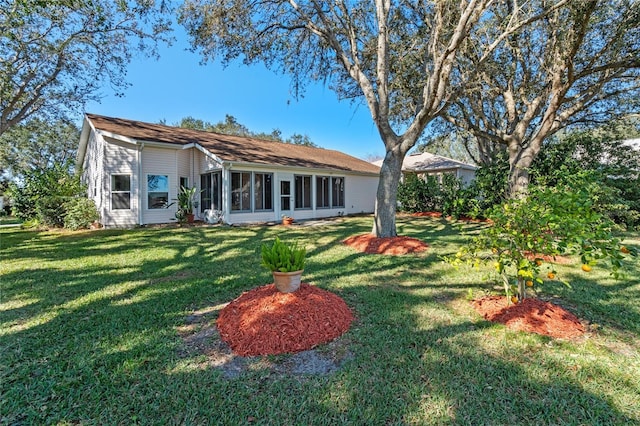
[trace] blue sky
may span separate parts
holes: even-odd
[[[189,53],[187,37],[181,27],[176,27],[175,35],[178,40],[170,47],[160,47],[160,60],[145,57],[134,58],[128,69],[127,79],[131,86],[126,91],[124,97],[116,97],[107,86],[103,91],[104,97],[100,103],[90,103],[86,108],[86,112],[155,123],[163,119],[170,125],[177,123],[181,118],[189,116],[211,122],[223,121],[226,113],[231,115],[254,132],[270,132],[277,127],[285,138],[295,133],[307,134],[313,142],[324,148],[339,150],[360,158],[384,154],[384,147],[371,118],[368,108],[364,105],[353,105],[349,102],[340,102],[333,91],[320,85],[309,85],[303,98],[296,100],[290,90],[289,78],[270,71],[261,65],[248,67],[240,63],[223,68],[219,63],[200,64],[201,57],[196,53]]]

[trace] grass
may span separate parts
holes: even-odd
[[[22,223],[22,220],[19,219],[12,216],[0,216],[0,225],[17,225]]]
[[[464,240],[459,228],[444,220],[424,218],[398,218],[398,234],[420,238],[431,245],[425,254],[397,257],[360,254],[340,244],[342,238],[370,231],[371,218],[352,218],[322,227],[208,227],[112,230],[73,233],[24,231],[13,227],[0,230],[0,322],[1,384],[0,423],[5,424],[379,424],[640,424],[640,262],[635,260],[626,279],[615,281],[602,266],[586,275],[577,264],[556,269],[573,284],[571,290],[556,282],[546,284],[539,294],[565,306],[594,326],[585,339],[566,341],[512,331],[483,320],[468,306],[468,294],[480,295],[501,289],[483,283],[488,270],[454,269],[440,261],[440,256],[454,253]],[[222,305],[250,288],[272,282],[268,271],[260,269],[258,247],[276,236],[303,241],[309,251],[304,280],[341,295],[358,317],[344,338],[352,355],[337,373],[325,376],[274,375],[263,369],[250,370],[233,379],[225,378],[218,368],[198,368],[200,354],[189,358],[178,356],[182,343],[176,331],[193,311]],[[629,235],[627,245],[640,245],[639,235]],[[462,229],[471,233],[482,225],[469,224]]]

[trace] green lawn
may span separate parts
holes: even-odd
[[[482,424],[640,424],[640,261],[636,260],[626,278],[617,282],[600,266],[587,275],[578,266],[557,266],[558,272],[572,283],[571,291],[559,283],[547,283],[539,296],[552,299],[592,324],[586,338],[570,342],[516,332],[483,320],[468,306],[467,297],[501,289],[482,282],[489,270],[453,269],[438,258],[455,252],[464,239],[458,227],[444,220],[424,218],[398,218],[398,234],[419,238],[431,244],[427,253],[398,257],[359,254],[339,242],[346,237],[370,231],[372,218],[350,218],[321,227],[206,227],[118,230],[71,233],[25,231],[15,228],[0,229],[0,387],[0,424],[281,424],[285,425]],[[302,280],[338,293],[355,312],[357,320],[341,341],[349,356],[337,372],[327,375],[276,374],[261,364],[230,379],[219,368],[205,367],[207,354],[185,356],[179,330],[196,310],[215,310],[248,289],[271,282],[270,273],[259,267],[258,247],[278,234],[285,240],[298,239],[308,248],[308,263]],[[627,244],[640,246],[638,234],[628,236]],[[471,224],[463,227],[468,233],[483,225]],[[266,360],[287,360],[285,355]]]

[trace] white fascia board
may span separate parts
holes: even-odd
[[[121,135],[106,131],[97,129],[96,132],[104,137],[108,137],[114,139],[127,143],[135,145],[139,144],[137,143],[139,142],[135,139],[131,138]]]
[[[242,162],[223,162],[231,170],[236,167],[245,168],[260,168],[277,170],[303,174],[314,174],[337,175],[337,176],[349,174],[349,175],[372,176],[378,177],[380,173],[374,173],[360,172],[348,170],[331,169],[321,168],[297,167],[258,163]]]
[[[208,150],[197,143],[193,143],[195,144],[190,144],[186,146],[195,148],[201,152],[205,155],[212,159],[219,164],[224,167],[227,163],[212,153]]]

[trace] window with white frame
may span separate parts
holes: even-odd
[[[111,176],[111,210],[129,210],[131,207],[131,175],[127,174],[115,174]]]
[[[312,207],[311,202],[311,192],[312,188],[311,181],[311,176],[307,175],[294,175],[295,207],[297,209],[309,209]]]
[[[157,175],[149,174],[147,177],[147,197],[148,203],[147,205],[148,209],[159,209],[166,208],[169,198],[169,177],[166,175]]]

